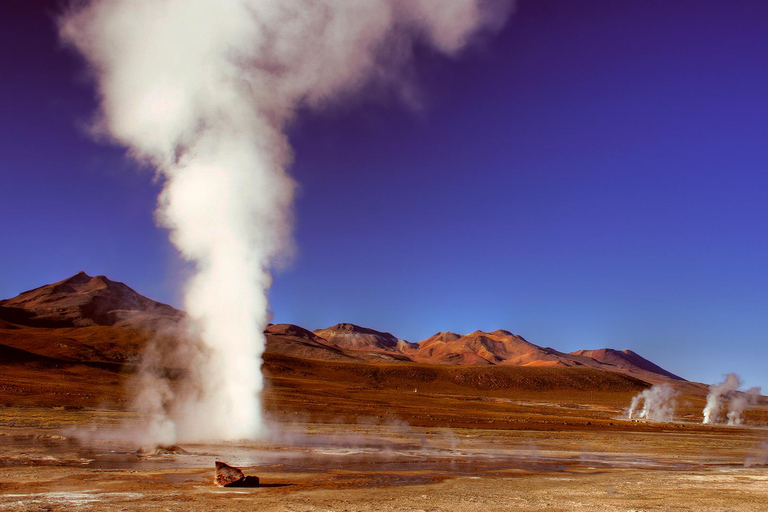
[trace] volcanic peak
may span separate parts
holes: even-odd
[[[318,341],[319,340],[326,341],[312,332],[300,326],[293,324],[281,323],[283,324],[269,324],[265,330],[265,333],[275,335],[288,336],[310,340]]]
[[[462,335],[457,333],[445,331],[441,331],[426,339],[418,343],[423,343],[428,340],[444,342],[449,342],[454,341],[462,337]]]
[[[355,350],[376,350],[399,351],[398,347],[404,342],[388,332],[383,332],[349,323],[340,323],[331,327],[315,330],[313,333],[323,338],[332,344],[344,349]]]
[[[581,356],[590,358],[606,365],[614,366],[620,369],[629,371],[631,373],[637,373],[646,372],[661,375],[676,380],[686,380],[664,369],[630,350],[617,350],[609,348],[604,348],[595,350],[580,350],[569,353],[575,356]]]
[[[116,325],[129,327],[158,328],[160,323],[178,322],[185,314],[168,305],[157,302],[141,295],[123,283],[113,281],[102,275],[92,277],[82,271],[66,279],[24,292],[13,298],[0,301],[0,318],[16,323],[37,326],[62,326]]]

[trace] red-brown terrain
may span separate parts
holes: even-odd
[[[265,332],[267,341],[264,370],[270,381],[265,401],[278,415],[292,410],[323,416],[365,414],[380,416],[380,411],[369,410],[369,394],[377,395],[376,404],[386,397],[388,414],[418,422],[436,422],[442,406],[434,403],[432,412],[422,416],[411,413],[398,395],[416,390],[426,403],[443,393],[456,395],[479,394],[486,396],[549,396],[588,393],[593,397],[620,395],[624,401],[651,383],[669,381],[700,398],[705,387],[686,382],[633,353],[606,349],[568,354],[549,348],[542,348],[509,331],[475,332],[469,334],[439,333],[418,343],[410,343],[389,333],[345,323],[313,331],[289,324],[270,325]],[[91,277],[82,272],[62,281],[34,289],[0,302],[0,363],[5,377],[0,384],[0,400],[9,403],[51,406],[55,405],[92,406],[108,403],[121,408],[126,402],[127,384],[140,361],[144,346],[153,339],[162,343],[177,343],[183,336],[184,313],[140,295],[129,287],[102,276]],[[333,387],[342,387],[329,402],[322,399],[325,391]],[[451,425],[475,420],[440,418]]]
[[[176,328],[184,318],[184,313],[172,307],[144,297],[126,285],[101,276],[91,277],[81,272],[65,280],[24,292],[13,298],[0,301],[0,337],[6,360],[44,358],[66,362],[95,363],[137,363],[143,345],[149,338]],[[447,332],[440,332],[418,343],[410,343],[391,334],[342,322],[332,327],[310,331],[299,326],[287,324],[270,325],[266,330],[268,354],[278,354],[316,360],[359,362],[395,362],[434,365],[587,368],[629,375],[646,382],[683,380],[630,351],[622,352],[610,349],[584,350],[567,354],[551,348],[542,348],[509,331],[475,332],[464,335]]]
[[[682,378],[667,371],[633,352],[629,350],[624,350],[620,351],[607,348],[595,350],[581,350],[573,352],[569,355],[589,358],[609,367],[614,367],[618,371],[637,376],[649,382],[662,382],[669,379],[676,380],[683,380]]]

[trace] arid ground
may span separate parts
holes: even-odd
[[[3,365],[4,406],[0,418],[0,508],[7,510],[52,510],[83,506],[94,509],[243,510],[764,510],[768,497],[768,471],[763,465],[768,458],[766,411],[751,411],[745,427],[707,427],[691,422],[649,424],[619,419],[635,390],[603,391],[574,389],[581,379],[598,375],[567,375],[569,369],[509,368],[510,375],[520,371],[518,387],[479,390],[477,385],[449,386],[441,374],[457,369],[399,364],[335,363],[269,355],[266,368],[276,374],[265,396],[272,430],[269,441],[183,445],[175,453],[151,452],[139,454],[140,443],[129,428],[142,420],[121,408],[126,375],[83,365],[60,368],[45,367],[43,363]],[[223,460],[261,478],[262,487],[252,489],[221,489],[212,484],[214,460]],[[63,405],[49,404],[32,390],[43,390],[56,381]],[[702,396],[688,395],[680,399],[682,415],[702,410]],[[419,389],[412,382],[426,373],[437,378]],[[557,380],[566,383],[563,390],[544,389]],[[80,387],[78,381],[87,378],[102,384]],[[10,370],[19,384],[8,391]],[[609,379],[602,387],[622,387]]]

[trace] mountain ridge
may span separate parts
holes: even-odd
[[[267,352],[314,359],[341,361],[377,361],[462,366],[480,366],[583,367],[615,372],[635,377],[650,383],[685,380],[631,351],[610,349],[582,350],[567,353],[548,347],[541,347],[508,330],[480,331],[464,334],[442,331],[415,344],[388,333],[350,323],[340,323],[329,327],[312,331],[293,324],[271,324],[265,330]],[[0,300],[0,332],[6,333],[4,338],[20,340],[14,347],[47,356],[40,328],[81,328],[110,327],[108,339],[120,338],[114,333],[123,328],[149,333],[177,326],[185,316],[184,312],[143,296],[123,283],[113,281],[104,276],[91,277],[83,271],[67,279],[26,291],[11,299]],[[133,360],[143,335],[130,334],[131,343],[124,348],[132,353],[121,355],[112,341],[107,348],[111,360]],[[101,354],[98,343],[89,339],[87,349],[69,348],[67,354]],[[34,345],[26,341],[24,329],[18,326],[35,328]],[[86,343],[74,336],[67,336],[67,343]]]

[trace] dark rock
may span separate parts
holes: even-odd
[[[259,487],[259,478],[255,476],[247,476],[238,468],[229,465],[220,461],[215,462],[216,469],[215,474],[214,483],[222,487]]]
[[[226,485],[224,487],[259,487],[259,478],[255,476],[249,476],[246,476],[242,479]]]
[[[178,445],[159,445],[151,449],[143,447],[139,448],[136,453],[140,457],[149,457],[167,455],[187,454],[189,453]]]

